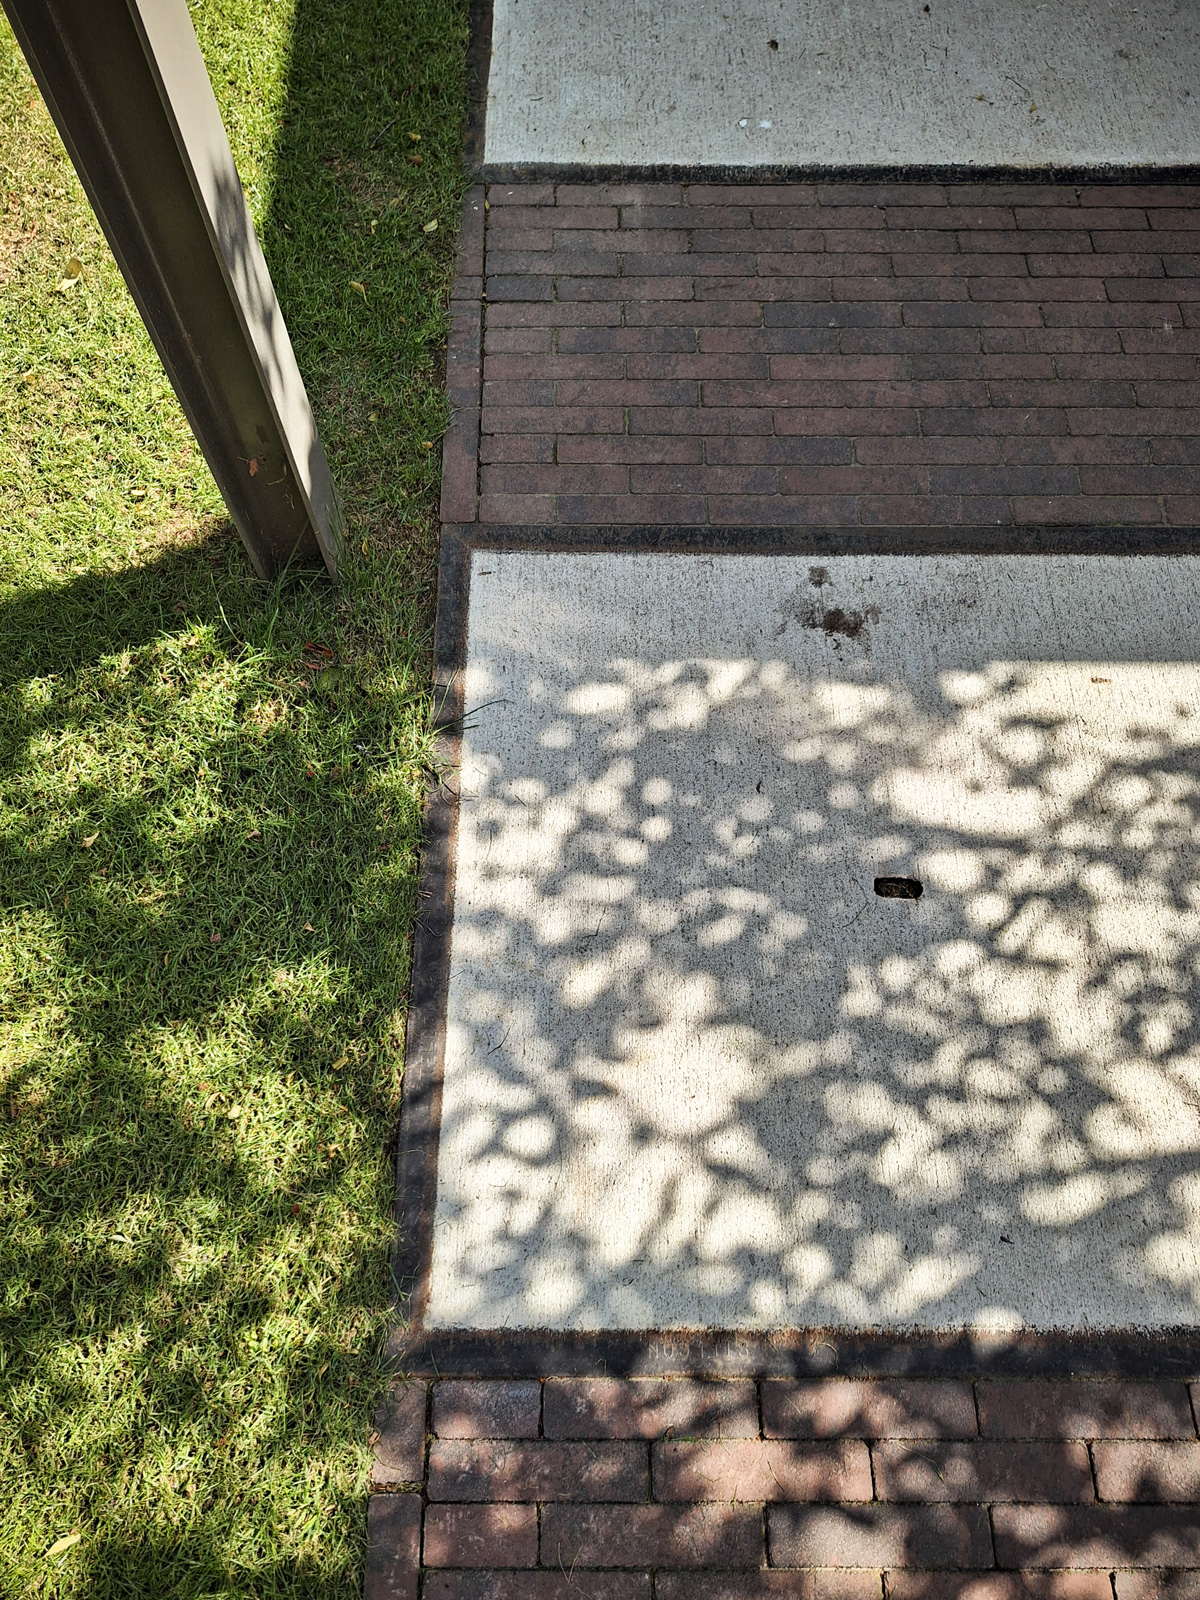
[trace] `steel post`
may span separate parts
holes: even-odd
[[[1,0],[10,21],[257,573],[268,579],[289,565],[325,564],[336,576],[343,546],[342,512],[291,344],[254,228],[185,0]]]

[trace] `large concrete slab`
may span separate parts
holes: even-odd
[[[550,0],[495,0],[485,159],[495,167],[547,164],[729,166],[1123,167],[1200,161],[1200,8],[1194,0],[1078,0],[1071,5],[1020,0],[845,0],[838,5],[778,0],[594,0],[584,8]]]
[[[1200,932],[1200,563],[1188,558],[852,557],[828,559],[482,552],[473,556],[464,748],[439,1176],[428,1325],[437,1328],[1106,1328],[1193,1325],[1200,1305],[1200,1056],[1196,1020]],[[920,878],[920,901],[878,898],[873,879],[891,873]]]

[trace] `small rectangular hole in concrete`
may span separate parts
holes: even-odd
[[[914,901],[921,898],[923,891],[923,885],[919,879],[900,876],[881,876],[874,879],[874,893],[881,898]]]

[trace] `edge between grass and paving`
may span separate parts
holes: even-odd
[[[392,1168],[423,798],[436,759],[429,685],[441,435],[448,419],[440,368],[463,174],[467,17],[461,0],[197,0],[192,14],[349,520],[354,556],[338,589],[313,572],[257,584],[7,25],[0,28],[0,1097],[0,1591],[43,1596],[350,1596],[362,1585],[371,1421],[384,1381],[380,1357],[390,1304]]]

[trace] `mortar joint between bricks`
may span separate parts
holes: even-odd
[[[986,1513],[991,1549],[991,1565],[993,1569],[998,1569],[997,1544],[994,1523],[994,1506],[988,1503],[984,1508]]]
[[[423,1449],[423,1474],[420,1491],[424,1502],[426,1498],[429,1473],[429,1460],[432,1442],[433,1400],[434,1386],[431,1382],[425,1384],[426,1398]]]
[[[1083,1441],[1087,1454],[1092,1481],[1094,1496],[1097,1503],[1102,1501],[1096,1466],[1094,1450],[1094,1441]]]

